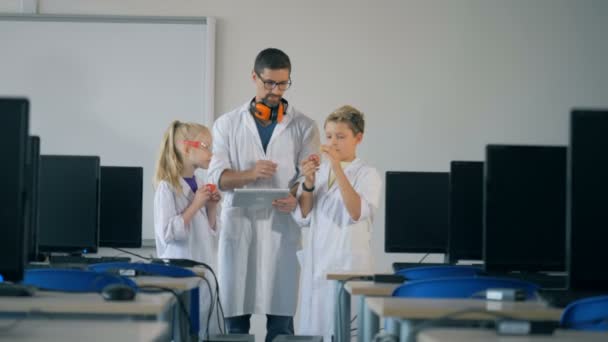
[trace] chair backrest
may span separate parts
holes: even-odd
[[[95,272],[118,273],[119,271],[130,270],[136,271],[140,275],[154,275],[172,277],[193,277],[197,275],[191,270],[176,266],[162,264],[144,263],[113,262],[112,262],[107,263],[101,263],[88,265],[88,269]]]
[[[451,277],[469,277],[479,275],[482,273],[481,267],[470,266],[444,265],[439,266],[424,266],[407,268],[397,271],[396,274],[401,275],[408,280],[420,280],[436,278]]]
[[[44,290],[74,292],[99,292],[106,286],[112,284],[125,284],[137,290],[137,285],[129,278],[111,274],[95,272],[86,270],[46,268],[44,269],[30,269],[26,270],[23,285],[30,285]]]
[[[560,323],[562,327],[570,329],[583,330],[589,330],[608,331],[608,296],[598,296],[583,299],[573,302],[565,308],[562,314]]]
[[[437,278],[424,280],[408,281],[393,291],[393,297],[426,298],[473,298],[488,289],[495,288],[499,288],[520,289],[526,291],[526,299],[531,299],[536,298],[536,293],[539,288],[536,284],[516,279],[475,276],[473,277],[459,277]]]

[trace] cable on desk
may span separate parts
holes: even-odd
[[[145,285],[147,286],[142,286],[138,287],[142,292],[146,293],[152,293],[155,291],[146,291],[146,289],[160,290],[163,292],[169,292],[173,294],[173,295],[176,299],[181,310],[185,317],[187,317],[188,329],[189,333],[193,325],[189,314],[186,308],[186,306],[177,292],[173,289],[165,287],[159,286],[149,285]]]

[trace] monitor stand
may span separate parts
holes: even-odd
[[[32,296],[35,292],[32,287],[16,284],[8,283],[0,283],[0,297],[13,297]]]

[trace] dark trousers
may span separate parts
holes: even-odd
[[[265,315],[267,316],[267,325],[266,323],[267,334],[264,342],[272,342],[277,335],[294,335],[293,317],[291,316]],[[227,327],[229,333],[240,334],[249,334],[251,314],[231,317],[226,317],[225,320]]]

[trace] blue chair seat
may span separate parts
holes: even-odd
[[[423,280],[409,281],[395,289],[392,295],[396,297],[421,298],[472,298],[490,288],[504,288],[521,289],[525,291],[527,299],[534,299],[539,286],[535,284],[517,279],[475,276],[473,277],[454,277],[438,278]]]
[[[608,331],[608,296],[597,296],[576,301],[567,306],[564,310],[561,317],[561,326],[565,328],[579,330],[602,331]]]
[[[443,266],[422,266],[402,269],[395,273],[404,277],[408,280],[418,280],[448,277],[470,277],[478,275],[482,273],[481,267],[469,266],[441,265]]]

